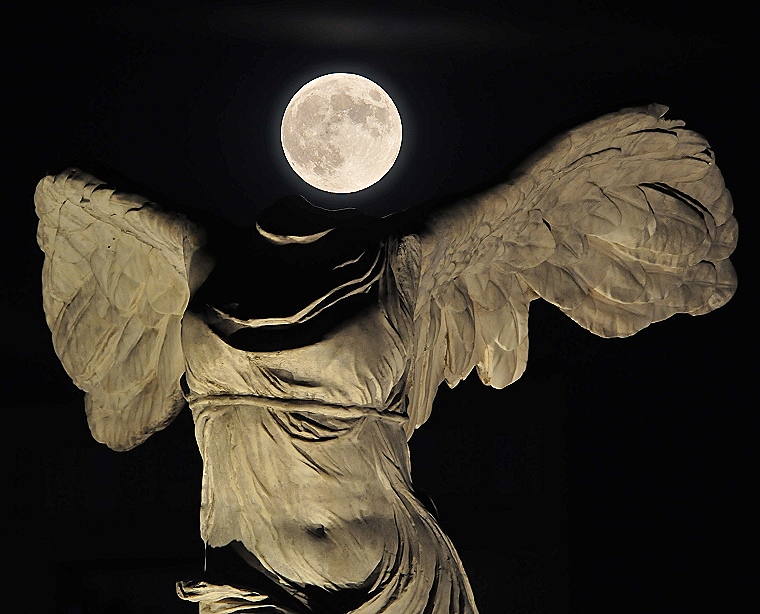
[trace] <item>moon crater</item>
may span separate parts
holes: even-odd
[[[393,102],[386,92],[375,83],[361,76],[347,73],[335,73],[320,77],[306,84],[293,96],[284,113],[281,129],[281,140],[284,153],[291,167],[304,181],[321,190],[334,193],[351,193],[367,188],[381,179],[392,167],[399,153],[402,137],[401,119]]]

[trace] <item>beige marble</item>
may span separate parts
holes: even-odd
[[[454,547],[413,493],[407,441],[428,418],[439,384],[454,386],[475,369],[483,383],[500,389],[521,377],[528,356],[528,304],[539,297],[550,302],[581,326],[602,337],[624,337],[677,313],[704,314],[725,304],[737,286],[730,260],[738,234],[730,197],[707,141],[677,120],[664,119],[665,107],[655,106],[610,114],[562,135],[523,164],[509,182],[427,216],[412,232],[390,231],[368,238],[360,253],[325,269],[328,287],[289,313],[255,316],[199,300],[215,273],[202,228],[142,198],[117,192],[76,168],[42,179],[34,196],[40,222],[38,240],[44,252],[43,301],[56,352],[74,383],[86,393],[86,412],[93,437],[116,450],[129,450],[169,423],[187,402],[194,416],[198,445],[204,461],[201,536],[210,547],[237,544],[249,564],[290,593],[305,611],[312,611],[313,588],[332,595],[351,590],[365,595],[351,612],[395,614],[477,612],[472,592]],[[289,612],[288,607],[244,587],[184,581],[178,588],[181,598],[199,602],[202,612],[232,612],[244,607]],[[239,335],[313,326],[352,301],[362,307],[334,322],[314,342],[275,349],[241,345]],[[341,225],[299,237],[261,224],[259,235],[274,250],[325,249],[340,242]]]

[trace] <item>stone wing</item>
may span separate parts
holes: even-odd
[[[52,334],[55,351],[73,382],[84,391],[88,422],[94,438],[116,450],[128,450],[143,442],[150,434],[167,426],[184,404],[179,381],[185,369],[180,337],[180,323],[190,297],[189,270],[191,259],[203,243],[203,232],[180,215],[164,211],[140,196],[118,193],[93,176],[71,168],[56,176],[47,176],[39,182],[35,194],[36,211],[39,218],[38,242],[45,255],[42,279],[44,312]]]
[[[416,346],[410,392],[410,428],[426,421],[438,385],[444,380],[452,387],[476,368],[482,382],[500,389],[518,379],[526,366],[528,345],[527,328],[529,302],[541,296],[583,327],[602,337],[625,337],[676,313],[703,314],[724,305],[736,289],[736,275],[728,258],[737,243],[737,223],[732,214],[732,201],[709,145],[702,136],[685,128],[683,121],[663,119],[667,107],[652,105],[610,114],[563,134],[520,166],[511,181],[430,215],[421,231],[407,238],[407,249],[419,272],[415,320]]]

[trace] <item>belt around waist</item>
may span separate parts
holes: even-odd
[[[252,408],[267,409],[275,411],[308,413],[325,416],[345,418],[375,417],[404,423],[408,422],[408,416],[401,411],[400,403],[393,404],[386,408],[380,408],[369,406],[346,406],[319,401],[298,399],[277,399],[252,395],[235,395],[221,394],[186,398],[190,406],[195,411],[226,406],[248,406]]]

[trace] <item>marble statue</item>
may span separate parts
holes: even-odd
[[[455,548],[413,491],[407,441],[428,418],[439,384],[454,386],[475,369],[484,384],[502,389],[522,375],[528,355],[528,307],[535,298],[547,300],[580,325],[601,337],[624,337],[677,313],[704,314],[728,302],[737,284],[729,258],[738,237],[732,202],[707,141],[678,121],[663,118],[667,108],[653,105],[609,114],[562,135],[520,166],[510,181],[446,207],[373,218],[352,210],[326,211],[294,198],[264,211],[246,238],[223,256],[214,251],[208,228],[139,196],[123,193],[77,168],[41,180],[35,193],[39,244],[45,254],[43,274],[44,309],[57,354],[74,383],[85,392],[87,418],[94,437],[115,450],[129,450],[166,425],[188,403],[204,465],[199,531],[226,576],[177,583],[179,597],[199,603],[200,612],[350,612],[360,614],[464,614],[477,612],[471,589]]]

